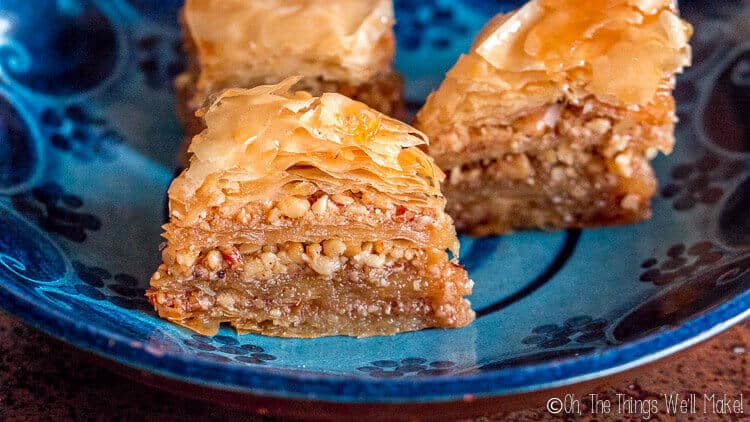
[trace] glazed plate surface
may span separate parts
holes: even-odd
[[[655,159],[662,192],[653,200],[654,218],[645,223],[624,227],[552,233],[528,232],[499,237],[462,238],[462,260],[476,284],[471,300],[479,316],[471,326],[456,330],[428,330],[389,337],[298,340],[236,334],[225,327],[216,338],[204,337],[158,319],[143,295],[151,272],[158,266],[166,189],[176,168],[174,157],[182,133],[175,118],[171,80],[183,66],[175,17],[179,1],[119,0],[0,0],[0,306],[58,338],[121,364],[185,382],[275,398],[325,400],[340,403],[404,403],[460,400],[468,395],[479,398],[520,393],[592,379],[649,362],[701,341],[750,314],[750,215],[750,7],[743,1],[682,2],[683,13],[695,26],[695,65],[680,77],[676,95],[680,120],[674,154]],[[520,2],[465,0],[402,1],[397,1],[398,67],[406,76],[410,106],[416,109],[489,17]]]

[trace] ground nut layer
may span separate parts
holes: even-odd
[[[486,235],[509,232],[514,229],[537,228],[548,230],[567,228],[633,223],[650,217],[649,200],[657,184],[646,157],[638,156],[630,160],[627,172],[630,176],[626,178],[618,175],[619,170],[609,171],[603,166],[601,157],[594,155],[588,164],[580,167],[557,163],[550,165],[541,160],[521,154],[512,154],[503,158],[450,171],[443,190],[448,200],[446,211],[454,217],[457,230],[475,235]]]
[[[484,121],[468,122],[455,122],[429,134],[431,142],[427,150],[443,170],[485,159],[501,158],[507,154],[525,153],[532,156],[560,148],[576,151],[593,148],[608,158],[626,148],[642,151],[649,150],[670,153],[674,142],[674,104],[671,98],[660,98],[660,102],[650,108],[644,107],[637,111],[611,106],[589,96],[571,103],[566,100],[536,108],[514,117],[511,121],[500,121],[488,116]],[[420,128],[419,122],[415,122],[416,127]]]
[[[673,121],[638,122],[622,117],[630,113],[599,103],[591,98],[581,106],[553,104],[519,118],[511,125],[465,127],[443,136],[429,149],[448,176],[442,189],[448,201],[446,210],[453,218],[459,231],[479,235],[506,233],[516,229],[539,228],[552,230],[556,229],[632,223],[650,217],[650,199],[657,190],[657,182],[649,162],[660,151],[670,153],[673,143]]]
[[[250,244],[241,244],[207,250],[200,254],[190,274],[173,275],[168,265],[162,265],[154,275],[147,295],[161,316],[205,334],[215,334],[220,323],[228,322],[240,331],[287,337],[311,337],[340,334],[358,336],[385,335],[431,327],[459,327],[468,324],[475,317],[463,296],[471,293],[471,283],[462,267],[449,260],[445,251],[438,249],[422,249],[407,241],[346,242],[340,239],[330,239],[317,243],[286,242],[278,245],[261,247]]]

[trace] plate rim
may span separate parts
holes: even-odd
[[[21,292],[13,289],[7,277],[0,277],[0,308],[42,331],[80,349],[127,366],[180,381],[216,389],[291,400],[317,400],[342,403],[371,403],[398,404],[460,401],[469,397],[478,399],[513,395],[572,385],[612,375],[650,363],[683,350],[709,338],[750,317],[750,289],[743,291],[708,310],[700,313],[673,328],[650,334],[639,339],[600,351],[518,367],[468,374],[454,374],[424,378],[382,379],[336,374],[327,374],[285,370],[267,366],[228,365],[189,357],[183,354],[159,350],[83,320],[73,318],[54,308],[37,306]]]

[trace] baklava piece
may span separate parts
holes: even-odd
[[[177,78],[178,115],[184,123],[187,141],[204,127],[195,114],[211,94],[227,88],[251,88],[259,85],[276,83],[288,77],[298,75],[304,77],[295,85],[295,90],[306,90],[317,96],[325,92],[339,92],[389,115],[399,117],[403,114],[402,79],[392,68],[395,47],[393,6],[389,0],[187,0],[181,14],[183,42],[188,58],[188,70]]]
[[[163,262],[153,276],[147,295],[161,316],[204,334],[215,334],[221,322],[228,322],[239,331],[286,337],[311,337],[333,335],[372,336],[433,327],[462,327],[473,320],[474,314],[464,296],[471,293],[472,284],[462,266],[457,264],[458,242],[451,218],[444,212],[445,200],[439,189],[445,175],[419,147],[428,139],[413,128],[339,94],[328,93],[316,98],[305,92],[290,93],[298,79],[292,77],[277,85],[227,90],[199,112],[208,127],[192,141],[190,166],[174,180],[169,190],[170,220],[165,226]]]
[[[659,152],[670,153],[674,142],[675,106],[672,94],[676,74],[690,63],[691,52],[688,41],[693,29],[680,18],[672,0],[536,0],[509,14],[497,16],[481,31],[468,54],[462,56],[418,114],[415,125],[432,139],[428,151],[448,176],[443,190],[448,200],[447,209],[460,231],[480,235],[505,233],[515,229],[535,228],[554,229],[633,223],[650,217],[650,200],[658,187],[650,162]]]

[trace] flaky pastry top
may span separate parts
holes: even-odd
[[[185,30],[195,48],[200,69],[197,82],[199,91],[208,92],[233,86],[249,86],[255,82],[275,82],[286,77],[298,75],[359,84],[390,68],[394,51],[392,26],[395,24],[391,0],[187,0],[183,12]]]
[[[230,89],[223,92],[198,113],[205,121],[207,128],[193,139],[189,149],[192,154],[188,168],[174,180],[169,190],[171,218],[183,224],[193,224],[213,207],[231,210],[255,201],[274,201],[290,193],[319,190],[332,194],[366,189],[375,192],[391,202],[411,209],[432,208],[442,213],[445,203],[439,187],[445,176],[431,158],[417,147],[427,143],[426,136],[408,125],[379,113],[364,104],[335,93],[328,93],[316,98],[305,92],[291,93],[291,87],[300,79],[294,76],[274,85],[265,85],[250,89]]]
[[[631,109],[646,108],[653,103],[663,102],[660,96],[671,93],[673,76],[691,63],[691,50],[688,42],[693,28],[678,16],[673,0],[532,0],[520,9],[509,14],[496,16],[481,31],[468,54],[462,56],[448,74],[441,88],[429,98],[426,106],[418,115],[420,127],[432,136],[433,132],[424,127],[437,124],[436,120],[473,119],[484,113],[510,118],[526,111],[565,98],[574,99],[592,95],[602,102]]]

